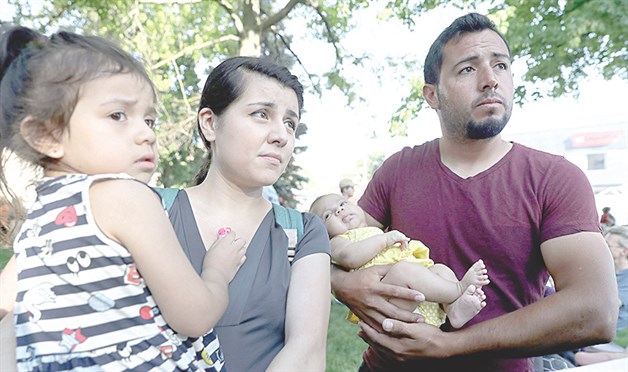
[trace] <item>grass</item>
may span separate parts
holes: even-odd
[[[345,319],[347,314],[347,307],[332,299],[329,325],[327,339],[327,372],[334,372],[357,371],[362,361],[362,355],[368,345],[357,335],[359,328],[357,325],[349,322]]]
[[[617,333],[616,337],[613,342],[627,349],[628,345],[628,329],[623,329],[623,330]]]
[[[0,247],[0,270],[2,270],[6,264],[10,259],[13,255],[13,250],[4,247]]]

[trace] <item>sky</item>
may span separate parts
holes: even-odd
[[[416,74],[422,75],[422,67],[403,76],[395,76],[394,68],[384,68],[387,58],[400,62],[415,59],[422,62],[431,44],[442,30],[456,18],[468,12],[463,10],[442,8],[427,12],[416,20],[416,28],[412,32],[399,22],[378,23],[376,14],[379,9],[373,8],[355,13],[359,25],[342,44],[356,54],[367,51],[372,54],[366,68],[347,70],[347,75],[358,78],[357,91],[364,95],[365,103],[349,107],[344,96],[338,90],[325,92],[322,97],[310,94],[305,97],[305,112],[302,119],[308,125],[308,132],[296,144],[308,146],[307,151],[298,155],[296,161],[310,181],[300,194],[302,208],[306,209],[316,196],[324,193],[337,192],[339,179],[350,177],[358,184],[356,190],[359,194],[368,182],[359,164],[367,159],[369,153],[382,152],[386,157],[406,146],[412,146],[440,137],[440,126],[435,112],[429,109],[423,110],[416,119],[408,123],[408,136],[404,138],[390,138],[387,131],[389,120],[409,90],[408,79]],[[628,129],[628,108],[624,101],[628,90],[628,83],[619,79],[608,81],[594,76],[583,81],[579,88],[580,94],[577,99],[571,96],[528,103],[521,107],[515,106],[509,123],[502,134],[506,139],[519,133],[540,132],[548,129],[579,128],[601,123],[623,121]],[[323,73],[332,66],[334,55],[330,47],[321,42],[296,36],[293,47],[310,72]],[[514,61],[512,68],[516,86],[522,83],[521,77],[526,72],[524,62]],[[374,66],[382,67],[379,81],[368,68]],[[295,74],[300,75],[299,67],[295,65],[292,69]],[[372,140],[373,133],[377,133],[378,139]]]

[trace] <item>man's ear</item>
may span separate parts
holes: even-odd
[[[198,118],[199,126],[202,134],[206,141],[210,142],[215,140],[216,136],[216,127],[217,123],[216,120],[216,116],[210,108],[205,107],[199,111]]]
[[[24,119],[20,124],[20,132],[25,141],[34,149],[40,153],[54,159],[60,159],[64,154],[64,148],[55,133],[52,123],[46,123],[31,116]]]
[[[433,84],[424,84],[423,89],[423,96],[426,101],[430,106],[433,109],[439,109],[440,104],[439,101],[437,90],[437,86]]]

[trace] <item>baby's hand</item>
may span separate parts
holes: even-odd
[[[237,237],[235,233],[229,227],[221,228],[218,232],[219,237],[208,250],[205,256],[203,270],[215,270],[222,273],[226,279],[230,282],[246,259],[245,252],[246,254],[245,240]]]
[[[385,233],[386,241],[386,246],[391,246],[397,244],[399,244],[402,250],[407,249],[408,247],[408,243],[410,239],[408,238],[402,233],[396,230],[392,230],[390,231]]]

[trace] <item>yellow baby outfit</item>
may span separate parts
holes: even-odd
[[[395,246],[390,246],[386,248],[359,269],[366,268],[375,265],[389,264],[404,261],[420,264],[427,268],[435,264],[429,257],[429,249],[421,242],[417,240],[411,240],[408,245],[408,249],[403,250],[399,247]],[[417,310],[425,319],[425,323],[440,327],[445,321],[446,315],[438,303],[424,301],[418,304]],[[350,230],[340,236],[347,238],[352,242],[357,242],[378,234],[384,234],[382,230],[376,227],[364,227]],[[357,324],[359,318],[350,311],[346,319]]]

